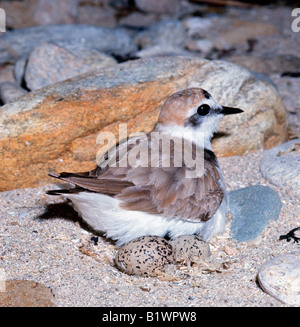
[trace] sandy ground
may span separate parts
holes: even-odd
[[[0,193],[0,211],[1,219],[0,232],[1,242],[0,248],[1,268],[5,269],[6,279],[22,279],[33,280],[44,284],[51,289],[54,295],[54,304],[59,306],[212,306],[285,306],[264,292],[257,283],[257,273],[260,265],[275,256],[300,249],[300,245],[292,242],[279,241],[279,236],[286,233],[299,224],[300,201],[285,189],[279,189],[269,184],[261,177],[258,166],[262,151],[253,154],[220,159],[228,189],[232,190],[255,184],[270,186],[279,193],[282,201],[282,208],[278,221],[272,221],[256,240],[247,243],[243,242],[239,243],[228,238],[229,222],[224,237],[214,238],[211,243],[212,253],[218,253],[226,264],[216,271],[204,273],[196,269],[192,270],[185,269],[170,282],[170,276],[149,277],[129,276],[119,271],[112,263],[116,248],[113,243],[100,236],[97,247],[90,239],[94,235],[62,198],[45,195],[45,190],[51,188],[51,185],[33,189],[26,189]]]

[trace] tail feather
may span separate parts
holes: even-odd
[[[50,190],[46,191],[46,194],[51,195],[56,195],[71,194],[75,194],[79,193],[83,191],[86,191],[82,188],[76,187],[77,188],[65,189]]]
[[[65,179],[67,179],[71,177],[88,178],[94,178],[94,176],[90,176],[90,172],[73,173],[65,172],[59,173],[61,174],[53,173],[52,172],[47,174],[51,177],[52,177],[64,180]]]
[[[55,178],[68,182],[72,183],[72,181],[69,179],[73,177],[80,178],[87,178],[89,174],[88,172],[86,173],[81,173],[75,174],[77,173],[71,173],[63,172],[59,174],[50,172],[52,173],[48,173],[49,176]],[[76,194],[83,191],[88,191],[81,187],[72,187],[74,188],[62,189],[48,190],[46,193],[46,194],[51,195],[55,195],[72,194]],[[73,182],[74,185],[75,184],[76,185],[77,184]]]
[[[47,194],[56,195],[70,193],[77,193],[81,191],[87,191],[101,193],[113,196],[120,193],[124,188],[135,185],[133,183],[126,181],[120,180],[98,179],[94,176],[90,176],[89,173],[78,173],[80,174],[63,172],[59,174],[54,173],[50,173],[49,176],[62,180],[75,185],[75,188],[60,190],[53,190],[48,192]]]

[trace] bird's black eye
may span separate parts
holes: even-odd
[[[210,110],[210,106],[206,104],[204,104],[200,106],[197,109],[198,116],[199,115],[204,116],[208,114]]]

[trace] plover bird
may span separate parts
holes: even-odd
[[[225,115],[240,113],[244,110],[219,105],[208,92],[200,88],[190,88],[175,93],[168,97],[163,105],[155,128],[142,139],[138,137],[129,138],[117,144],[114,152],[108,150],[103,156],[94,170],[82,173],[71,173],[51,174],[49,175],[72,184],[75,187],[48,191],[48,194],[65,196],[72,201],[74,207],[86,222],[96,230],[103,232],[106,237],[116,240],[118,246],[122,245],[137,237],[145,235],[154,235],[173,238],[180,235],[197,234],[205,240],[209,240],[213,235],[224,232],[227,210],[227,200],[226,189],[218,162],[211,146],[211,139],[217,128],[219,120]],[[190,149],[192,157],[191,162],[202,162],[196,174],[192,176],[196,169],[186,163],[182,155],[178,155],[177,149]],[[162,156],[164,148],[161,144],[153,141],[158,134],[160,140],[169,139],[170,149],[166,156]],[[185,143],[177,143],[178,139]],[[142,160],[143,155],[148,158]]]

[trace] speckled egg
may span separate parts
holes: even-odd
[[[118,251],[115,258],[115,262],[118,269],[128,274],[132,275],[151,276],[155,276],[159,273],[164,271],[164,267],[175,262],[175,256],[172,247],[168,241],[161,237],[155,236],[142,236],[131,241],[122,246]]]
[[[174,238],[169,241],[173,248],[175,255],[176,261],[178,262],[183,260],[187,260],[191,262],[198,262],[200,258],[202,259],[206,258],[211,255],[209,245],[197,235],[182,235]]]

